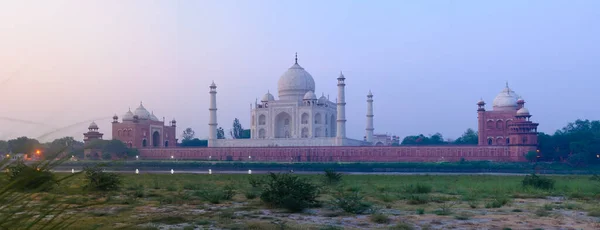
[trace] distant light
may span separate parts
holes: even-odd
[[[173,157],[175,156],[171,156],[171,159],[175,158]]]
[[[171,174],[174,174],[174,170],[172,168],[171,170]]]
[[[140,156],[136,155],[136,159],[139,159],[139,157]]]
[[[42,152],[40,150],[36,150],[36,154],[38,155]]]
[[[248,174],[252,174],[252,170],[248,170]]]
[[[211,169],[208,170],[210,175],[211,173],[212,175],[212,170]]]

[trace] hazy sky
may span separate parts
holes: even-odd
[[[600,96],[597,92],[600,81],[600,1],[535,0],[469,1],[309,1],[259,0],[219,1],[79,0],[64,1],[0,0],[0,140],[21,136],[39,137],[56,129],[71,126],[46,137],[50,139],[69,135],[81,140],[90,120],[95,119],[106,138],[110,138],[110,118],[114,114],[121,116],[130,107],[135,110],[140,101],[160,118],[177,119],[180,134],[185,127],[192,127],[200,138],[208,136],[208,87],[213,79],[218,86],[218,124],[228,130],[237,116],[245,127],[250,127],[250,104],[269,90],[276,95],[278,78],[294,63],[294,53],[298,51],[299,63],[315,78],[317,95],[328,94],[335,101],[337,76],[342,70],[347,78],[347,131],[349,138],[363,138],[366,121],[366,94],[370,88],[374,94],[375,132],[401,135],[442,133],[446,138],[457,138],[468,128],[476,128],[476,103],[482,96],[491,110],[491,102],[507,81],[513,90],[524,98],[541,132],[552,132],[577,118],[600,119]],[[7,118],[39,123],[34,124],[12,121]]]

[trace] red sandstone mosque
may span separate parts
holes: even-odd
[[[171,120],[168,125],[146,110],[142,104],[133,112],[128,111],[119,123],[117,115],[113,117],[112,129],[113,139],[121,140],[130,147],[139,149],[141,159],[173,159],[237,161],[312,162],[358,162],[457,161],[462,160],[525,161],[526,152],[537,150],[537,124],[530,120],[531,115],[524,105],[525,101],[507,86],[493,99],[492,109],[488,111],[483,100],[478,101],[478,145],[468,146],[387,146],[378,140],[378,135],[373,133],[373,94],[369,91],[367,95],[366,134],[363,140],[353,139],[346,137],[345,103],[345,77],[341,72],[337,79],[337,99],[333,102],[323,95],[318,99],[315,94],[315,81],[309,73],[299,65],[297,57],[295,63],[280,78],[278,84],[279,100],[267,92],[260,101],[254,104],[251,114],[251,139],[216,139],[217,119],[217,85],[213,82],[209,87],[210,102],[209,109],[210,119],[208,123],[209,131],[208,148],[176,148],[176,120]],[[98,136],[98,130],[96,125],[85,137]]]

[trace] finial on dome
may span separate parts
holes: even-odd
[[[506,88],[509,88],[508,81],[506,81]]]
[[[295,64],[299,64],[298,63],[297,51],[295,54]]]

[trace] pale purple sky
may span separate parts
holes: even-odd
[[[347,132],[349,137],[360,139],[364,135],[367,91],[371,89],[374,95],[375,132],[396,134],[402,136],[440,132],[449,138],[457,138],[468,128],[476,128],[476,103],[481,96],[489,105],[506,82],[525,99],[535,121],[540,123],[540,130],[551,133],[576,119],[600,119],[600,96],[597,92],[600,74],[598,62],[600,55],[600,1],[505,0],[501,1],[284,1],[222,1],[74,0],[52,1],[0,1],[0,136],[0,140],[25,135],[36,138],[59,128],[71,126],[42,139],[72,136],[80,140],[90,120],[95,118],[106,138],[110,138],[110,118],[115,113],[120,116],[130,107],[134,110],[141,101],[159,117],[177,118],[180,134],[185,127],[192,127],[200,138],[207,137],[208,109],[208,85],[214,80],[218,87],[218,119],[220,126],[229,129],[234,118],[238,116],[245,127],[249,127],[249,105],[269,90],[276,95],[278,78],[293,62],[295,51],[299,56],[299,63],[315,78],[317,94],[326,93],[335,101],[337,76],[342,70],[347,78]],[[5,118],[20,119],[45,125],[11,121]]]

